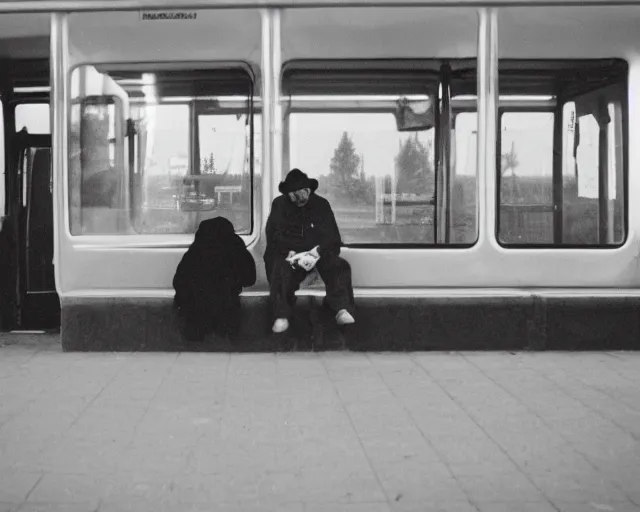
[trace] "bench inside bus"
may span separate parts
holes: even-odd
[[[625,297],[586,295],[582,297],[538,294],[533,290],[529,292],[497,294],[449,293],[426,295],[388,296],[382,293],[356,293],[356,324],[338,328],[332,313],[323,306],[324,290],[320,283],[298,291],[295,313],[290,329],[284,334],[271,333],[270,301],[266,290],[253,291],[242,295],[242,330],[236,338],[228,339],[212,335],[200,343],[186,342],[181,336],[171,298],[63,298],[61,332],[63,349],[67,351],[195,351],[250,352],[348,350],[361,351],[496,350],[637,350],[640,346],[640,297]]]

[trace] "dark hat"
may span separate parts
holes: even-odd
[[[279,184],[279,191],[284,194],[305,188],[309,188],[313,193],[318,187],[318,181],[315,179],[310,179],[307,175],[297,168],[293,168],[287,175],[284,181]]]

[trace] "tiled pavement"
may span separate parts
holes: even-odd
[[[404,353],[382,354],[330,353],[315,354],[111,353],[63,353],[53,336],[0,335],[0,511],[156,511],[412,512],[417,511],[476,512],[640,512],[640,353]]]

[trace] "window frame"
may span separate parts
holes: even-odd
[[[476,241],[472,244],[436,244],[432,241],[428,242],[406,242],[396,243],[370,242],[342,243],[342,247],[358,249],[362,248],[367,249],[390,248],[397,249],[415,249],[436,248],[440,249],[455,248],[469,248],[477,243],[479,237],[476,233]],[[388,113],[393,117],[393,110],[385,109],[371,109],[364,110],[360,108],[351,108],[347,107],[339,109],[323,109],[319,107],[307,110],[294,107],[285,111],[286,117],[284,122],[288,124],[290,114],[339,114],[343,113],[366,114],[377,114]],[[290,139],[283,146],[290,147]],[[424,130],[425,133],[430,130]]]
[[[501,198],[502,175],[501,171],[502,167],[502,118],[505,113],[531,114],[540,113],[549,113],[553,115],[554,134],[552,132],[552,173],[551,177],[552,187],[552,197],[551,212],[553,215],[553,225],[555,231],[556,215],[562,219],[562,201],[558,207],[555,200],[556,188],[558,177],[555,167],[555,152],[556,136],[555,132],[558,121],[558,116],[557,101],[549,100],[546,105],[527,104],[525,99],[524,106],[512,105],[499,106],[498,111],[498,115],[496,143],[496,186],[495,209],[496,217],[494,233],[496,242],[503,248],[536,248],[550,246],[557,247],[557,244],[508,243],[501,240],[500,235],[500,215],[502,203]],[[562,188],[562,173],[560,172],[559,177],[560,185]]]
[[[626,94],[618,98],[608,100],[608,104],[613,104],[614,112],[619,112],[620,129],[618,131],[614,125],[614,134],[619,131],[621,138],[621,148],[619,155],[622,161],[621,170],[621,178],[623,202],[622,203],[624,210],[621,216],[622,226],[624,233],[619,247],[623,246],[629,238],[629,188],[628,184],[629,176],[628,137],[628,129],[629,125],[628,120],[629,116],[628,99],[628,84],[625,84],[625,90]]]
[[[617,101],[620,105],[620,117],[622,140],[622,148],[621,152],[622,162],[623,205],[622,225],[625,233],[619,243],[609,244],[544,243],[512,244],[501,242],[499,235],[500,216],[499,212],[500,202],[501,137],[502,113],[509,110],[499,106],[496,139],[496,195],[494,207],[496,212],[494,230],[495,241],[503,249],[556,249],[589,250],[593,249],[604,250],[618,249],[625,245],[629,239],[629,188],[628,183],[629,149],[628,138],[629,121],[629,62],[622,58],[616,57],[608,59],[561,59],[561,63],[573,63],[576,67],[586,64],[613,61],[623,63],[625,67],[624,77],[601,83],[596,87],[574,90],[565,95],[555,95],[553,147],[554,158],[552,166],[553,170],[554,226],[554,238],[558,231],[562,237],[564,218],[564,187],[562,169],[564,131],[564,120],[563,110],[565,105],[584,96],[596,94],[600,91],[619,88],[619,95],[606,97],[606,104]],[[500,81],[500,66],[503,62],[507,67],[520,61],[524,63],[531,62],[531,59],[498,59],[498,80]],[[540,62],[547,62],[557,65],[558,59],[536,59]],[[556,155],[559,151],[560,156],[559,171]],[[536,94],[528,94],[522,97],[533,96]]]
[[[568,98],[558,101],[554,110],[545,107],[521,109],[517,107],[499,107],[498,114],[496,145],[496,197],[495,204],[496,218],[494,234],[496,242],[504,249],[618,249],[626,244],[629,234],[629,221],[628,206],[629,196],[628,181],[629,177],[628,168],[628,96],[616,98],[606,98],[606,104],[619,102],[622,140],[622,148],[621,152],[622,162],[623,203],[622,226],[624,233],[620,242],[612,244],[586,244],[554,242],[550,243],[506,243],[500,239],[501,173],[501,139],[502,115],[507,112],[529,113],[542,112],[550,112],[554,114],[554,142],[553,150],[554,156],[552,164],[552,189],[553,198],[552,211],[554,215],[554,237],[557,229],[556,224],[564,225],[564,186],[561,162],[565,156],[562,142],[565,137],[563,108],[568,103],[575,101],[574,97]],[[555,155],[559,151],[560,165],[558,172]],[[558,135],[555,132],[558,128],[562,131]],[[555,147],[560,140],[560,148]],[[561,237],[564,229],[560,227]],[[599,180],[602,173],[598,170]]]
[[[199,173],[182,176],[180,180],[195,176],[202,176],[202,157],[200,143],[200,118],[204,116],[228,116],[241,114],[255,118],[255,114],[261,112],[249,98],[243,101],[239,100],[232,100],[228,101],[234,106],[218,106],[215,113],[208,113],[199,110],[204,100],[195,98],[190,100],[178,101],[170,101],[160,98],[156,106],[186,106],[189,125],[189,138],[187,146],[188,160],[193,169],[197,169]],[[249,172],[250,199],[251,203],[249,231],[245,232],[236,232],[237,236],[250,237],[255,229],[255,167],[255,131],[252,119],[250,125],[250,143],[249,154],[251,159]],[[159,234],[140,231],[137,226],[139,221],[138,210],[133,203],[134,196],[132,192],[131,197],[131,225],[136,234],[142,236],[156,236]],[[160,236],[183,236],[195,234],[195,233],[161,233]],[[248,103],[251,111],[247,110]]]
[[[256,237],[257,220],[256,215],[257,209],[255,187],[255,114],[262,111],[260,96],[256,97],[257,76],[251,64],[240,60],[218,61],[138,61],[134,62],[124,61],[95,62],[82,60],[76,63],[67,70],[66,79],[71,84],[73,74],[84,67],[101,68],[101,72],[124,70],[134,70],[142,72],[193,70],[213,72],[218,71],[242,72],[248,80],[249,86],[244,103],[248,105],[246,113],[250,120],[249,152],[250,156],[249,169],[250,180],[249,227],[247,232],[235,233],[242,237],[251,239]],[[134,228],[132,202],[134,193],[130,190],[127,191],[128,195],[125,199],[130,227],[129,232],[111,233],[72,233],[72,225],[74,215],[71,204],[73,193],[70,174],[68,170],[71,154],[71,138],[69,135],[65,154],[66,175],[64,180],[65,196],[65,207],[68,212],[68,221],[64,223],[66,235],[72,239],[77,238],[88,240],[116,239],[120,237],[148,239],[150,244],[144,247],[167,247],[162,241],[168,239],[171,246],[179,239],[193,238],[195,231],[190,233],[140,233]],[[70,87],[65,99],[70,109],[65,128],[70,136],[72,129],[71,107],[85,98],[84,96],[72,97]],[[191,161],[194,128],[190,120],[189,131],[189,158]],[[126,119],[122,119],[124,132],[123,140],[126,146],[128,137]],[[124,180],[131,181],[131,169],[125,169]],[[125,158],[128,163],[127,150],[125,146]],[[179,242],[180,247],[189,242]],[[81,128],[77,133],[81,138]],[[158,240],[157,245],[151,240]],[[82,212],[82,205],[78,210]]]
[[[289,125],[290,115],[297,113],[309,114],[320,113],[334,114],[343,113],[371,114],[378,113],[388,113],[393,117],[394,109],[394,101],[390,99],[387,105],[380,99],[381,107],[375,107],[375,99],[368,104],[366,97],[387,96],[410,96],[414,93],[382,92],[375,94],[368,92],[356,94],[352,91],[337,94],[334,89],[325,93],[309,93],[292,94],[287,85],[287,73],[294,72],[316,71],[323,62],[327,62],[330,71],[346,73],[352,75],[360,71],[364,74],[371,74],[370,66],[375,71],[389,71],[390,75],[414,74],[425,62],[432,63],[454,62],[471,63],[473,67],[473,72],[477,74],[477,57],[464,58],[401,59],[396,61],[374,60],[344,60],[316,61],[294,60],[285,62],[282,67],[281,78],[284,102],[283,109],[284,133],[288,138],[283,137],[282,152],[283,161],[288,162],[288,154],[291,144]],[[343,243],[342,247],[357,249],[468,249],[477,245],[480,240],[480,221],[477,207],[474,214],[476,219],[475,240],[471,243],[437,242],[433,240],[422,242],[405,242],[397,243],[369,242]],[[438,153],[437,149],[439,121],[442,99],[441,95],[430,90],[429,82],[425,73],[424,88],[423,95],[432,97],[437,107],[436,120],[434,127],[434,195],[434,224],[439,221],[437,193],[438,181]],[[448,136],[451,137],[451,130],[455,116],[460,110],[456,110],[456,101],[452,99],[463,94],[457,94],[450,99],[451,119]],[[477,98],[470,102],[464,102],[463,110],[477,111]],[[354,106],[348,106],[348,101],[344,100],[345,106],[339,107],[340,97],[353,97]],[[318,97],[326,98],[325,106],[319,101],[305,103],[305,98]],[[476,201],[478,201],[479,179],[476,173]],[[380,79],[384,81],[384,75],[380,73]],[[451,207],[451,197],[447,208]],[[451,230],[450,224],[446,229]],[[451,176],[451,167],[448,172]]]

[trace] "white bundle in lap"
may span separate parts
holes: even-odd
[[[291,255],[287,257],[287,261],[293,266],[296,264],[308,272],[310,272],[315,266],[317,262],[320,258],[318,251],[318,245],[311,250]]]

